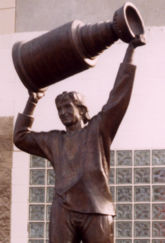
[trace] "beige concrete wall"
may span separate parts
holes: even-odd
[[[116,0],[118,1],[110,0],[72,0],[68,1],[64,0],[51,0],[47,1],[43,0],[31,0],[25,1],[21,0],[17,0],[16,11],[16,31],[28,31],[49,30],[61,25],[72,20],[77,19],[81,20],[86,23],[94,23],[98,21],[103,21],[109,19],[111,20],[115,11],[123,5],[127,0]],[[144,21],[147,26],[164,26],[165,22],[164,5],[165,4],[164,0],[131,0],[130,2],[134,3],[142,14]]]
[[[0,34],[2,34],[13,33],[15,30],[15,0],[1,0],[0,3]]]
[[[29,214],[28,210],[29,194],[29,167],[30,155],[26,153],[19,151],[16,149],[14,149],[13,156],[12,178],[12,186],[11,184],[12,189],[11,210],[11,231],[10,243],[26,243],[28,238],[28,222]]]

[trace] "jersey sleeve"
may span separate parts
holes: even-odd
[[[111,92],[110,93],[107,103],[103,106],[101,113],[101,131],[105,134],[109,136],[111,141],[112,141],[123,118],[128,107],[132,91],[134,79],[135,74],[136,66],[129,64],[121,63],[119,69],[115,82],[114,86]]]
[[[51,148],[51,139],[50,132],[35,132],[31,130],[31,129],[34,119],[33,117],[29,116],[19,113],[17,118],[14,130],[14,137],[13,137],[15,145],[20,149],[28,153],[33,154],[38,156],[43,157],[51,161],[52,158],[51,153],[50,146]]]

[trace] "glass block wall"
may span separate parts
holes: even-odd
[[[29,221],[28,225],[29,243],[48,243],[48,230],[49,222],[50,208],[53,197],[53,193],[55,178],[54,172],[50,163],[44,159],[36,156],[31,156],[30,163],[30,175],[29,198]]]
[[[115,151],[111,151],[111,163],[110,186],[116,207],[115,230],[115,243],[165,243],[165,150],[137,150],[133,151],[129,150],[120,150]],[[29,220],[28,224],[29,234],[29,243],[48,243],[48,227],[50,207],[52,199],[54,183],[54,172],[49,162],[41,158],[35,156],[31,156],[30,167],[29,205]]]

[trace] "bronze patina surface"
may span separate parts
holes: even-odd
[[[58,81],[68,76],[83,70],[93,63],[94,57],[101,51],[111,43],[119,38],[111,24],[107,23],[85,27],[77,28],[80,24],[76,25],[76,29],[72,28],[75,22],[64,25],[61,29],[55,30],[26,44],[22,45],[22,49],[19,55],[27,56],[20,62],[22,66],[26,63],[26,70],[23,68],[20,75],[29,91],[29,97],[23,112],[18,115],[14,131],[14,142],[17,147],[26,152],[32,154],[48,159],[51,163],[56,173],[54,196],[51,211],[49,233],[49,243],[56,243],[101,243],[113,243],[113,219],[115,215],[115,211],[109,186],[110,164],[110,147],[127,109],[131,96],[136,68],[133,64],[133,56],[135,48],[145,44],[144,36],[140,33],[144,29],[140,26],[141,30],[127,39],[129,44],[125,54],[124,59],[119,68],[113,88],[106,103],[98,114],[90,119],[88,113],[88,109],[84,104],[80,94],[76,92],[64,92],[58,96],[55,101],[59,116],[66,129],[64,130],[55,130],[47,132],[36,132],[32,130],[33,119],[33,113],[40,98],[44,97],[44,91],[40,89],[51,84],[54,80]],[[51,37],[54,36],[55,31],[58,39],[55,53],[51,51],[52,46],[45,49],[43,48],[55,40]],[[128,9],[126,5],[124,9],[132,22],[132,13],[137,11]],[[80,35],[75,35],[70,42],[70,37],[72,32],[79,30]],[[40,63],[40,59],[45,54],[47,65]],[[108,37],[106,29],[113,34]],[[135,24],[130,24],[132,30],[134,28]],[[31,45],[30,52],[31,57],[29,57],[29,45]],[[35,62],[33,62],[32,57],[35,52],[34,58]],[[61,53],[61,44],[64,49]],[[80,40],[77,36],[82,36]],[[28,82],[26,79],[28,74]],[[60,64],[64,61],[63,65]]]
[[[113,243],[113,219],[115,212],[109,187],[110,159],[110,147],[130,101],[135,72],[135,67],[132,63],[132,59],[135,47],[144,44],[142,39],[138,38],[129,43],[123,63],[120,66],[115,83],[107,102],[99,113],[89,120],[87,107],[83,103],[79,94],[75,92],[64,92],[56,98],[56,104],[59,116],[66,129],[63,131],[54,130],[49,132],[36,132],[31,130],[33,119],[33,112],[38,101],[43,95],[43,93],[35,93],[31,92],[25,108],[23,114],[19,114],[16,122],[14,134],[14,141],[17,147],[26,152],[46,158],[50,161],[56,173],[55,184],[54,198],[51,211],[49,239],[51,243],[62,243],[73,242],[78,243],[82,240],[85,243],[91,242],[100,243]]]

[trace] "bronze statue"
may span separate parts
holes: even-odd
[[[128,106],[131,95],[136,67],[132,63],[133,54],[136,47],[146,43],[142,36],[136,36],[129,44],[122,64],[120,66],[115,83],[107,102],[102,109],[97,115],[90,119],[88,115],[88,110],[82,101],[81,96],[75,92],[65,92],[56,97],[55,101],[60,119],[66,128],[66,131],[61,131],[55,130],[47,132],[35,132],[30,129],[33,123],[33,113],[39,99],[43,97],[44,92],[31,92],[23,113],[18,115],[14,132],[14,142],[17,147],[28,153],[43,157],[50,161],[56,173],[56,178],[54,196],[51,211],[49,237],[49,243],[78,243],[81,241],[84,243],[113,243],[113,220],[115,212],[111,194],[109,189],[110,157],[110,147],[113,140]]]
[[[144,27],[142,19],[138,11],[134,5],[127,2],[124,6],[116,11],[113,18],[113,22],[108,21],[99,23],[92,25],[85,25],[80,21],[73,21],[32,40],[26,43],[16,43],[13,48],[13,61],[17,72],[24,85],[29,91],[29,98],[25,107],[23,114],[19,114],[15,125],[14,136],[14,142],[16,146],[25,152],[43,157],[50,161],[56,173],[54,197],[51,210],[49,233],[49,243],[78,243],[81,241],[84,243],[113,243],[113,220],[115,212],[111,194],[109,188],[110,158],[110,147],[119,126],[128,106],[132,90],[135,72],[135,66],[131,63],[135,47],[145,44],[144,35]],[[108,100],[99,113],[90,120],[87,107],[84,104],[80,94],[76,92],[64,92],[58,96],[55,101],[60,119],[66,128],[65,131],[54,130],[49,132],[35,132],[31,130],[33,122],[33,113],[36,105],[43,96],[45,87],[55,83],[65,78],[75,74],[95,65],[97,55],[112,44],[119,39],[119,38],[129,44],[123,62],[120,66],[115,83]]]

